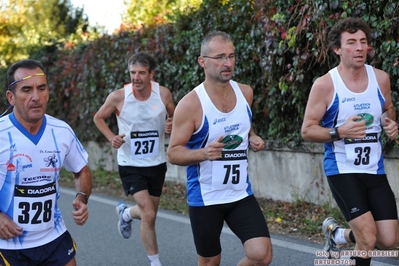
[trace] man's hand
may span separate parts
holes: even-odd
[[[259,151],[265,148],[265,143],[262,138],[261,139],[258,135],[252,134],[249,138],[249,142],[251,149],[255,152]]]
[[[398,128],[396,122],[391,119],[388,117],[384,117],[384,119],[382,123],[383,127],[384,130],[389,139],[394,140],[398,135]]]
[[[7,240],[13,238],[17,236],[21,236],[23,233],[23,228],[18,226],[14,221],[5,214],[1,212],[0,213],[0,239],[5,240]]]
[[[216,160],[221,158],[222,154],[222,150],[225,145],[223,142],[222,144],[223,136],[220,136],[217,140],[211,143],[205,148],[206,154],[207,159],[211,161]]]
[[[171,117],[168,117],[165,123],[164,130],[165,128],[165,133],[167,134],[171,134],[172,128],[172,122],[173,122]]]
[[[121,145],[125,143],[124,136],[125,138],[125,134],[120,134],[122,135],[117,135],[113,138],[111,143],[113,148],[116,148],[117,149],[121,147]]]
[[[355,115],[348,118],[348,119],[343,125],[339,126],[339,135],[341,138],[345,138],[362,139],[366,137],[366,129],[367,129],[365,120],[360,120],[363,118],[360,116]]]
[[[74,220],[77,225],[84,225],[86,222],[88,218],[89,214],[88,210],[87,205],[75,198],[73,202],[72,203],[74,210],[73,212],[72,210],[72,215]]]

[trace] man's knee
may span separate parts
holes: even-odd
[[[272,253],[270,252],[271,253],[260,254],[256,254],[256,256],[247,256],[247,258],[251,265],[267,266],[271,264],[272,260]]]
[[[377,239],[376,247],[381,250],[389,250],[394,249],[397,247],[398,241],[397,237],[392,234],[392,235],[387,236],[380,240]]]
[[[272,248],[271,243],[272,242],[268,241],[265,243],[259,243],[264,245],[259,245],[258,248],[253,248],[249,250],[246,250],[246,254],[247,258],[251,263],[253,265],[262,265],[262,266],[266,265],[270,265],[272,261]],[[266,239],[269,240],[269,238]]]

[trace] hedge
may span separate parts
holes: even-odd
[[[389,73],[391,80],[393,100],[398,111],[399,65],[399,5],[396,0],[384,0],[362,1],[358,0],[302,1],[242,0],[228,1],[204,0],[200,10],[185,10],[185,14],[176,14],[174,23],[156,26],[144,26],[138,29],[125,29],[114,35],[105,35],[93,42],[75,45],[67,42],[62,48],[52,49],[45,47],[37,58],[44,63],[49,74],[49,83],[51,90],[51,100],[48,107],[48,113],[65,120],[72,126],[81,140],[106,141],[95,127],[92,118],[110,92],[119,88],[130,81],[127,69],[127,57],[138,51],[149,51],[158,62],[155,79],[171,90],[176,103],[188,92],[204,80],[203,71],[197,63],[201,40],[206,33],[215,29],[228,32],[233,37],[238,57],[234,80],[248,84],[254,89],[253,120],[255,129],[262,138],[276,141],[280,143],[297,145],[301,143],[300,129],[309,91],[315,79],[324,74],[338,63],[336,58],[327,46],[327,32],[340,19],[349,16],[361,17],[369,23],[372,28],[372,45],[375,56],[368,58],[368,63]],[[108,123],[116,131],[116,118],[111,116]]]

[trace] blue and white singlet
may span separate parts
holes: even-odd
[[[364,92],[358,93],[352,92],[346,87],[339,74],[337,67],[329,71],[333,81],[335,93],[333,98],[322,120],[322,125],[327,128],[339,127],[351,116],[358,115],[362,117],[362,120],[366,120],[366,137],[362,139],[350,139],[346,138],[341,140],[325,143],[324,167],[326,176],[349,173],[385,174],[384,165],[384,160],[382,152],[381,125],[380,120],[383,109],[385,103],[385,99],[379,87],[373,68],[369,65],[365,65],[367,71],[368,81],[368,87]]]
[[[207,94],[202,83],[194,89],[198,96],[202,107],[203,114],[202,123],[200,127],[192,136],[186,146],[188,149],[196,149],[203,148],[220,137],[224,137],[222,142],[226,144],[223,149],[221,158],[214,161],[206,161],[193,165],[187,167],[187,198],[189,206],[204,206],[234,202],[253,194],[247,171],[248,165],[247,153],[248,151],[248,139],[252,118],[252,113],[250,107],[236,82],[229,81],[236,95],[236,105],[233,110],[227,113],[223,113],[216,108]]]

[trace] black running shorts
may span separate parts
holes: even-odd
[[[242,243],[250,239],[258,237],[270,237],[269,231],[263,214],[255,197],[252,195],[238,201],[231,203],[197,207],[190,206],[189,209],[190,220],[196,248],[198,255],[205,257],[212,257],[221,253],[220,235],[225,220],[229,227],[240,239]]]
[[[31,265],[44,266],[65,265],[75,257],[77,249],[76,245],[69,232],[67,231],[56,239],[44,245],[38,247],[18,250],[10,250],[0,249],[0,265],[22,266]]]
[[[126,196],[135,194],[136,192],[144,190],[148,190],[149,195],[157,197],[161,196],[167,168],[166,163],[161,164],[156,166],[147,167],[119,166],[119,173]]]
[[[396,203],[395,197],[385,174],[381,175],[355,173],[353,174],[341,174],[327,177],[327,178],[332,194],[345,218],[348,222],[364,214],[369,211],[372,213],[375,221],[385,220],[398,219]]]

